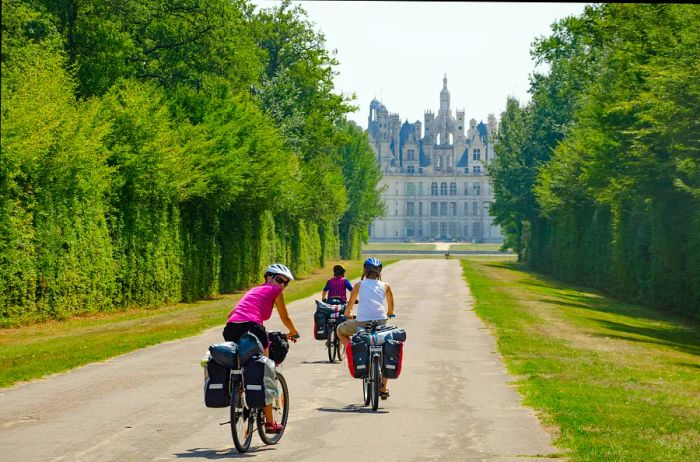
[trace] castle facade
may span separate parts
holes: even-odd
[[[486,173],[486,167],[496,156],[493,146],[497,130],[496,118],[491,114],[485,124],[472,119],[467,123],[464,110],[457,110],[454,117],[450,107],[450,96],[445,75],[440,96],[440,104],[437,114],[425,110],[423,122],[401,123],[398,114],[390,113],[384,105],[375,99],[371,102],[367,131],[379,165],[384,175],[379,187],[385,187],[382,198],[386,206],[387,215],[374,221],[369,230],[370,241],[435,241],[501,242],[503,237],[498,226],[494,225],[488,212],[492,197],[490,178]]]

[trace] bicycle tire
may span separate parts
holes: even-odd
[[[345,348],[343,344],[340,341],[336,332],[335,338],[335,342],[336,354],[338,361],[341,362],[344,360],[345,354]]]
[[[379,356],[372,357],[372,390],[372,410],[375,411],[378,409],[379,403],[379,389],[381,385],[381,372],[379,364]]]
[[[363,395],[364,405],[367,406],[370,404],[371,398],[370,384],[371,385],[369,374],[362,379],[363,391]]]
[[[252,440],[254,412],[245,405],[244,392],[242,382],[238,382],[231,394],[231,399],[230,414],[231,420],[230,422],[233,441],[236,448],[240,453],[246,452],[249,448]]]
[[[334,363],[335,347],[334,340],[335,342],[335,332],[331,328],[330,323],[327,323],[328,337],[326,344],[327,348],[328,358],[330,363]]]
[[[273,445],[279,442],[286,428],[289,410],[289,395],[286,380],[281,373],[277,372],[276,377],[276,385],[279,391],[279,397],[276,397],[272,405],[273,416],[276,422],[280,423],[283,427],[282,433],[273,434],[267,434],[264,427],[265,421],[264,414],[262,409],[258,411],[258,432],[261,439],[266,445]]]

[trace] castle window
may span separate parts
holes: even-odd
[[[457,214],[457,206],[456,202],[450,202],[449,205],[449,215],[452,216],[456,216]]]
[[[410,174],[415,174],[415,167],[412,165],[411,165],[407,167],[407,173]]]
[[[464,195],[468,195],[468,184],[469,184],[468,182],[464,182]]]
[[[409,216],[414,216],[414,202],[407,202],[406,205],[406,215]]]
[[[480,175],[481,173],[481,167],[479,166],[474,166],[473,169],[473,174],[476,175]]]
[[[438,203],[436,202],[431,202],[431,216],[438,216]]]
[[[440,189],[440,195],[442,196],[446,196],[447,194],[447,183],[445,182],[441,182]]]
[[[480,194],[480,184],[478,183],[474,183],[473,185],[473,189],[474,195],[479,196]]]
[[[440,202],[440,216],[447,216],[447,202]]]
[[[414,161],[415,159],[415,150],[413,149],[408,149],[408,160],[410,161]]]
[[[477,216],[478,214],[478,204],[477,202],[473,202],[472,205],[472,214],[473,216]]]
[[[438,195],[438,189],[437,182],[432,182],[431,185],[431,195],[436,196]]]
[[[473,149],[473,160],[480,160],[481,158],[481,156],[480,149]]]
[[[409,195],[415,195],[415,185],[413,182],[409,182],[407,183],[406,184],[406,194]]]
[[[422,216],[423,214],[423,204],[422,202],[418,202],[418,216]]]
[[[450,184],[449,195],[451,196],[455,196],[457,195],[457,191],[456,182],[451,182]]]

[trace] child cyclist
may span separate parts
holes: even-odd
[[[344,346],[349,343],[350,337],[356,333],[358,327],[366,327],[369,321],[379,321],[378,325],[385,325],[389,317],[394,317],[394,303],[393,294],[389,284],[381,280],[382,262],[374,258],[369,258],[364,262],[361,280],[354,287],[350,295],[345,314],[349,318],[355,301],[359,299],[356,319],[349,319],[337,327],[338,338]],[[383,377],[380,389],[380,397],[384,400],[390,396],[386,386],[386,377]],[[385,308],[385,301],[389,309]]]
[[[289,329],[288,338],[293,341],[299,338],[299,334],[289,316],[283,296],[283,290],[294,278],[288,267],[278,263],[267,266],[264,276],[265,282],[247,291],[229,314],[227,323],[223,332],[223,336],[226,341],[237,342],[245,332],[250,332],[258,338],[263,346],[265,355],[269,357],[269,340],[263,322],[271,317],[273,306],[276,307],[282,323]],[[274,421],[271,404],[264,408],[266,433],[280,433],[283,429],[282,425]]]
[[[334,278],[329,278],[322,292],[322,301],[329,303],[340,303],[345,304],[347,301],[347,292],[352,291],[353,287],[349,280],[344,277],[346,270],[342,265],[338,264],[333,267]]]

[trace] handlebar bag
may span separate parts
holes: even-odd
[[[217,408],[229,406],[231,400],[229,387],[230,373],[230,369],[211,359],[210,359],[206,366],[207,371],[205,378],[204,389],[205,405],[208,407]]]
[[[389,379],[394,379],[398,378],[401,372],[403,353],[403,342],[391,339],[387,339],[382,346],[382,372],[385,377]]]
[[[348,366],[350,374],[353,378],[363,378],[367,375],[369,368],[369,346],[364,340],[357,342],[351,342],[346,345],[346,354]]]
[[[224,343],[214,344],[209,346],[209,351],[213,360],[220,364],[229,368],[237,368],[238,345],[234,342],[222,342]]]
[[[289,349],[289,344],[287,340],[283,339],[280,333],[276,332],[271,332],[267,334],[270,341],[269,352],[270,358],[273,362],[277,364],[281,364],[285,359]]]

